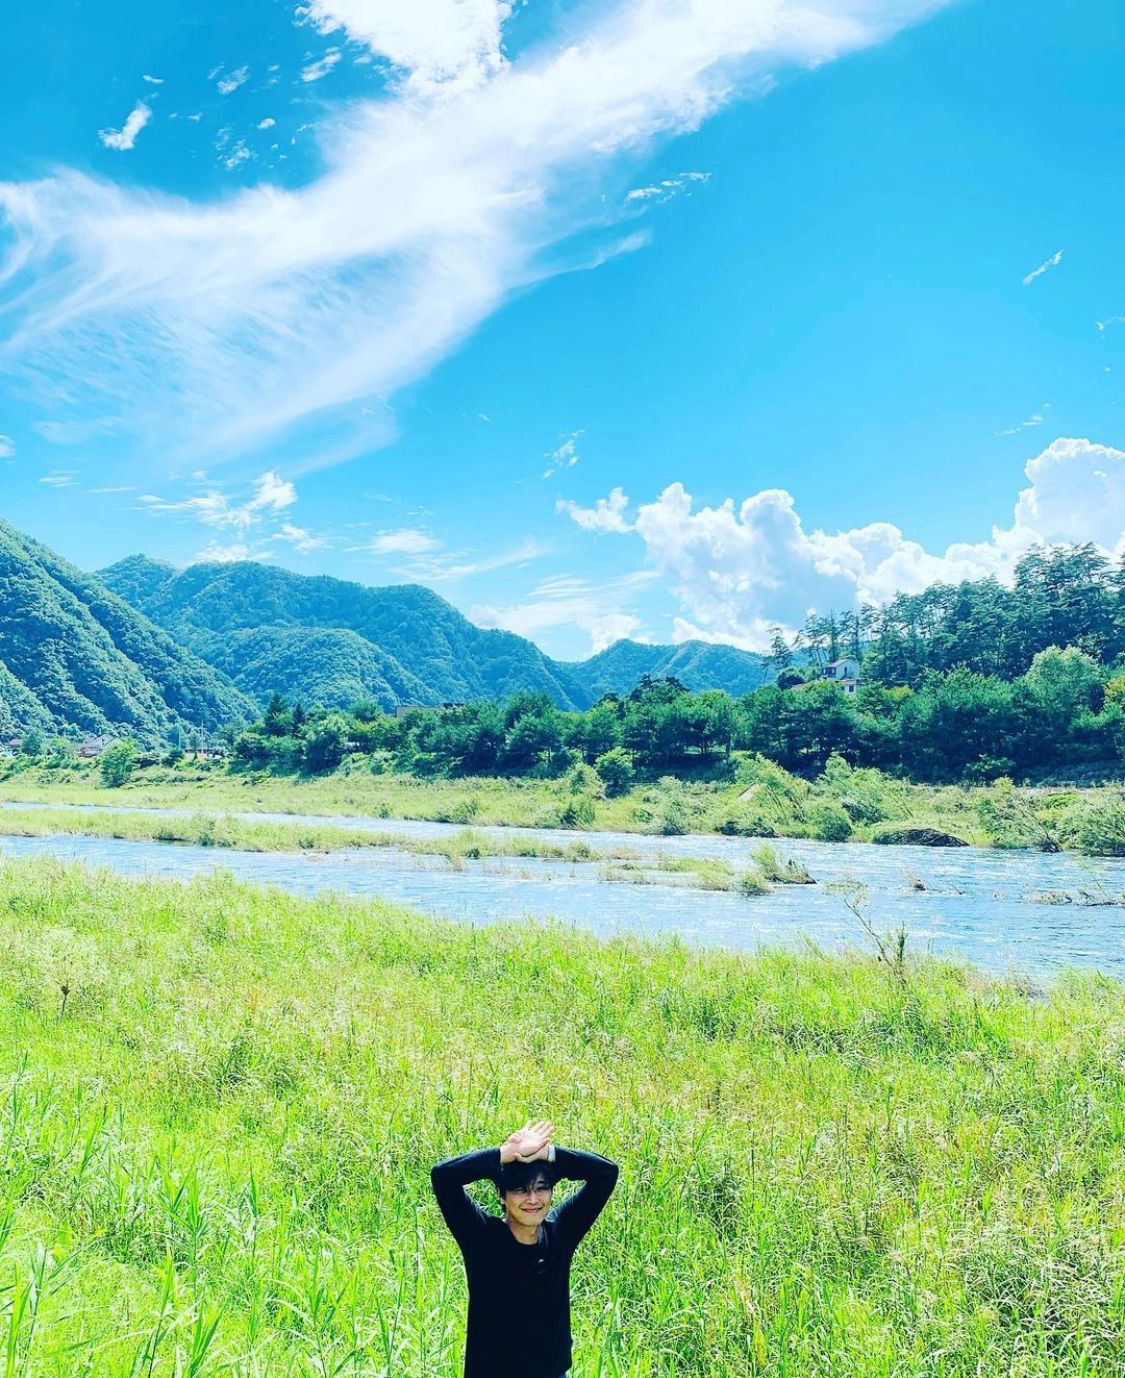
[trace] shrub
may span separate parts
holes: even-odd
[[[1062,832],[1068,843],[1087,855],[1112,856],[1125,856],[1125,801],[1119,797],[1102,796],[1088,800],[1069,809],[1064,816],[1061,824]]]
[[[848,840],[853,831],[852,823],[844,809],[837,802],[821,801],[814,804],[807,815],[810,835],[817,840],[829,842],[842,842]]]
[[[770,892],[770,886],[766,879],[757,869],[744,871],[737,877],[737,886],[740,893],[747,897],[759,896]]]
[[[620,748],[614,748],[597,757],[594,769],[604,785],[608,795],[615,796],[624,793],[634,778],[634,768],[628,754]]]

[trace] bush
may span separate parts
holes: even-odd
[[[751,897],[769,893],[771,888],[764,876],[758,870],[749,870],[738,875],[737,884],[739,893],[747,897]]]
[[[103,752],[100,761],[100,776],[102,785],[108,788],[115,788],[125,785],[131,777],[134,769],[137,753],[135,745],[131,740],[125,739],[110,744]]]
[[[608,795],[615,796],[624,793],[634,778],[634,768],[628,754],[620,748],[614,748],[597,757],[594,769],[604,785]]]
[[[851,821],[842,807],[837,802],[821,801],[814,804],[808,812],[808,824],[810,836],[820,841],[831,842],[843,842],[849,840],[853,830]]]
[[[566,800],[559,809],[558,820],[560,826],[566,828],[588,828],[594,825],[596,818],[596,807],[594,801],[588,796],[578,796]]]
[[[580,762],[572,767],[565,776],[564,787],[571,795],[587,795],[594,798],[605,796],[605,783],[599,774],[593,767]]]
[[[1119,797],[1103,796],[1086,801],[1067,811],[1062,820],[1061,830],[1069,845],[1088,855],[1109,856],[1125,856],[1125,801]]]
[[[739,803],[719,817],[715,824],[716,832],[732,836],[771,837],[777,836],[776,829],[761,807],[751,803]]]

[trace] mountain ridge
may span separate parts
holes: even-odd
[[[328,707],[355,702],[355,688],[390,710],[399,702],[424,705],[481,698],[504,699],[519,691],[544,692],[563,709],[585,709],[606,693],[627,694],[643,675],[676,675],[689,689],[723,688],[740,695],[768,679],[765,658],[736,648],[696,641],[677,646],[650,645],[623,640],[582,662],[555,661],[532,642],[511,632],[480,628],[434,591],[420,584],[369,586],[325,575],[304,575],[257,562],[197,563],[181,569],[138,554],[99,571],[96,577],[229,676],[259,703],[274,688],[310,706],[333,687],[333,656],[347,661]],[[320,654],[315,671],[303,675],[300,666],[301,640],[315,634]],[[237,664],[232,648],[240,644],[254,654],[255,668]],[[269,649],[289,655],[285,664],[270,660]],[[266,688],[272,663],[276,681]]]

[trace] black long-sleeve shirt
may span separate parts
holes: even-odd
[[[619,1173],[616,1164],[594,1153],[557,1148],[554,1164],[557,1176],[585,1182],[579,1190],[548,1213],[541,1226],[539,1242],[531,1246],[518,1242],[504,1218],[482,1210],[463,1188],[473,1181],[498,1178],[501,1164],[498,1147],[471,1152],[435,1165],[430,1180],[444,1219],[462,1251],[468,1284],[469,1302],[464,1378],[563,1378],[572,1361],[569,1282],[571,1259],[578,1244],[590,1229],[612,1193]]]

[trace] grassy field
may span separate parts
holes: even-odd
[[[497,1141],[529,1116],[550,1115],[562,1142],[599,1149],[622,1163],[621,1185],[575,1263],[576,1378],[870,1378],[1125,1375],[1125,987],[1092,975],[1064,977],[1046,996],[932,960],[897,971],[862,955],[776,954],[749,957],[622,939],[603,944],[555,925],[470,929],[378,904],[255,891],[220,876],[185,885],[133,881],[40,861],[0,865],[0,1355],[4,1378],[366,1375],[453,1378],[459,1371],[465,1296],[459,1258],[429,1194],[427,1170],[440,1156]]]

